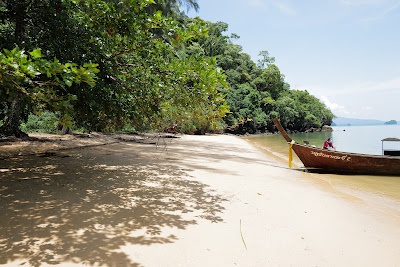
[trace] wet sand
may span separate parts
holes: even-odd
[[[48,266],[58,264],[65,266],[286,266],[400,266],[400,226],[399,215],[382,211],[378,204],[367,203],[348,194],[339,193],[328,184],[310,179],[308,174],[287,168],[286,163],[267,153],[262,152],[244,140],[233,136],[220,135],[216,136],[184,136],[175,139],[161,139],[158,145],[124,142],[82,149],[64,150],[41,156],[24,156],[0,160],[0,203],[2,210],[0,217],[0,265]]]

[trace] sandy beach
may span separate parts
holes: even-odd
[[[235,136],[223,135],[189,136],[185,135],[176,138],[159,139],[154,142],[110,142],[106,145],[69,150],[65,149],[46,154],[24,155],[2,159],[0,165],[0,265],[11,266],[191,266],[400,266],[400,214],[388,212],[377,204],[367,203],[353,196],[338,192],[326,182],[315,180],[310,174],[287,168],[287,163],[266,152],[262,152],[245,140]]]

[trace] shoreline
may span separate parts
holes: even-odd
[[[293,153],[292,169],[303,172],[306,180],[319,186],[324,190],[331,192],[344,198],[357,203],[363,203],[371,208],[376,209],[387,216],[392,217],[400,223],[400,195],[398,190],[400,183],[399,177],[393,176],[359,175],[322,173],[308,172],[304,167],[302,163],[295,153]],[[273,157],[279,161],[285,166],[288,166],[288,156],[274,151],[271,147],[266,146],[266,143],[260,144],[255,140],[244,137],[243,139],[252,144],[255,148],[269,156]]]
[[[360,203],[329,191],[329,183],[319,184],[309,179],[306,173],[291,170],[280,160],[259,150],[247,141],[237,136],[225,135],[184,136],[178,138],[164,139],[157,149],[154,144],[123,142],[96,147],[60,151],[49,157],[24,156],[3,160],[0,203],[4,209],[0,222],[0,263],[11,267],[19,264],[49,266],[55,264],[66,266],[98,265],[163,266],[266,266],[274,265],[321,266],[395,266],[400,264],[400,222]]]

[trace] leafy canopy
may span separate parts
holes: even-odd
[[[37,94],[26,94],[19,88],[25,88],[25,83],[19,79],[13,80],[19,86],[8,89],[2,99],[6,107],[1,119],[6,120],[11,117],[10,112],[24,114],[41,109],[61,111],[62,115],[89,129],[100,130],[120,128],[128,123],[138,129],[153,127],[160,129],[173,127],[177,122],[194,118],[203,121],[194,130],[217,126],[228,109],[224,101],[224,96],[219,89],[226,87],[224,72],[216,68],[216,59],[194,55],[183,55],[179,53],[184,43],[194,38],[207,37],[206,23],[200,19],[191,23],[183,24],[171,16],[166,18],[162,10],[155,9],[160,2],[149,0],[133,0],[113,1],[91,0],[27,1],[8,1],[1,6],[0,28],[0,48],[11,50],[17,45],[24,50],[32,51],[33,58],[40,48],[44,58],[58,58],[51,64],[61,64],[66,71],[61,77],[50,75],[46,69],[37,69],[37,76],[43,85],[58,83],[52,90],[49,86],[41,87],[42,95],[50,96],[63,106],[48,103],[37,106]],[[81,70],[79,66],[93,69],[91,80],[84,79],[74,71]],[[18,104],[11,101],[13,95],[18,95]],[[196,6],[196,2],[192,0],[191,5]],[[66,120],[62,118],[61,123],[66,124]],[[181,116],[174,115],[178,111]]]

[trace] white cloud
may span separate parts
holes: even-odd
[[[383,0],[340,0],[340,3],[346,6],[356,7],[365,6],[376,5],[381,4],[385,1]]]
[[[313,93],[317,93],[317,91],[319,95],[326,95],[330,96],[335,95],[351,95],[372,93],[399,94],[400,92],[400,76],[388,80],[375,82],[369,81],[365,81],[356,83],[349,85],[339,85],[327,87],[315,86],[301,86],[300,90],[307,90]]]
[[[250,6],[258,8],[262,8],[271,7],[277,8],[280,12],[286,15],[294,15],[296,14],[296,10],[288,3],[286,1],[278,0],[248,0],[247,2]]]
[[[367,18],[362,20],[364,22],[368,22],[380,20],[385,18],[387,15],[400,7],[400,2],[398,2],[394,4],[387,8],[377,15],[372,17]]]
[[[361,92],[359,93],[366,92],[379,92],[383,93],[398,92],[400,91],[400,77],[396,77],[394,78],[389,80],[377,82],[368,82],[361,84],[360,84],[352,90],[349,88],[351,91],[356,92]]]
[[[296,10],[290,5],[281,1],[277,1],[272,4],[277,8],[283,13],[287,15],[294,15],[296,14]]]
[[[321,99],[322,101],[333,113],[338,112],[342,113],[343,114],[349,114],[348,110],[347,112],[345,108],[345,107],[340,105],[336,103],[332,103],[326,96],[322,96]]]
[[[373,110],[373,108],[369,106],[365,106],[360,108],[363,109],[361,110],[368,111]]]
[[[400,7],[400,1],[396,0],[338,0],[339,3],[347,8],[352,8],[358,12],[362,8],[369,10],[370,14],[376,14],[360,20],[362,22],[366,23],[384,19],[389,14]]]
[[[400,77],[396,77],[385,81],[375,82],[366,82],[345,86],[338,85],[324,86],[311,86],[295,88],[301,90],[307,90],[311,94],[317,97],[338,117],[348,117],[370,119],[390,120],[392,117],[400,118],[400,112],[396,101],[400,98]]]

